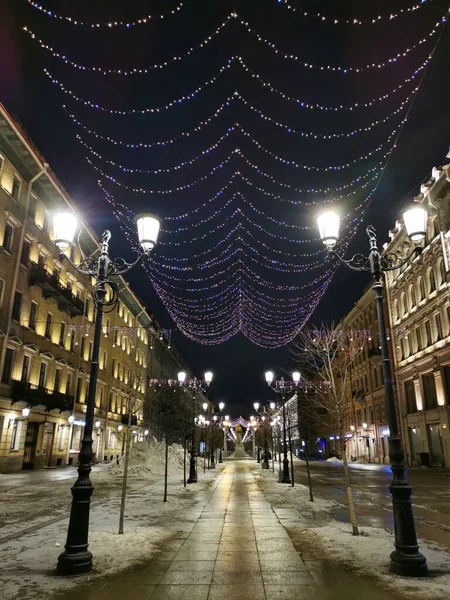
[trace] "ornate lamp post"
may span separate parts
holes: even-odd
[[[407,233],[414,245],[412,250],[405,258],[392,253],[382,255],[378,248],[375,229],[370,225],[365,229],[369,239],[369,256],[358,254],[345,261],[334,249],[339,237],[340,217],[334,212],[324,212],[317,220],[320,236],[330,254],[352,270],[369,272],[373,279],[373,290],[377,309],[378,331],[381,347],[382,367],[385,390],[385,406],[389,427],[389,435],[388,439],[390,463],[393,476],[392,482],[389,488],[392,496],[395,534],[395,549],[391,554],[391,571],[402,576],[425,576],[428,572],[426,559],[419,551],[411,502],[412,487],[405,478],[404,452],[402,447],[396,412],[383,306],[383,274],[387,271],[399,269],[423,251],[420,245],[426,237],[427,212],[421,205],[411,208],[402,214]]]
[[[219,464],[223,463],[222,445],[221,447],[220,445],[219,452]],[[226,418],[221,417],[220,424],[222,428],[225,431],[224,423]],[[225,407],[225,403],[221,402],[219,404],[219,409],[221,413]],[[226,450],[225,446],[226,444],[226,433],[224,436],[224,445],[223,450]]]
[[[281,394],[281,398],[283,415],[283,451],[284,455],[283,462],[283,468],[282,483],[291,484],[291,479],[289,473],[289,461],[287,455],[286,423],[285,398],[286,393],[292,393],[297,389],[300,379],[300,372],[294,372],[292,376],[294,381],[285,381],[284,377],[281,377],[280,380],[275,381],[275,385],[272,385],[274,379],[274,375],[272,371],[267,371],[265,374],[266,381],[274,392]]]
[[[197,472],[196,447],[196,416],[195,418],[196,410],[196,397],[197,391],[201,391],[205,393],[212,380],[213,376],[212,372],[208,371],[204,373],[204,380],[199,380],[196,378],[186,381],[186,374],[183,372],[178,373],[178,380],[181,385],[185,385],[192,390],[193,403],[192,408],[192,436],[189,477],[187,483],[198,483]]]
[[[61,260],[65,259],[81,274],[95,278],[96,282],[93,287],[92,294],[96,310],[94,336],[84,432],[79,455],[78,478],[72,489],[72,503],[65,551],[58,557],[57,572],[63,575],[76,575],[90,572],[92,568],[92,555],[88,548],[90,501],[94,488],[90,478],[93,440],[92,436],[99,363],[99,356],[103,313],[113,311],[119,301],[119,291],[113,277],[123,275],[139,262],[144,256],[148,256],[157,242],[160,226],[160,220],[149,213],[136,215],[136,224],[142,252],[133,263],[128,263],[122,258],[111,259],[108,253],[111,234],[107,229],[102,235],[100,254],[97,259],[86,257],[81,252],[82,260],[80,264],[75,264],[64,252],[73,245],[73,241],[78,225],[76,217],[70,211],[54,215],[54,226],[55,244],[59,247]]]

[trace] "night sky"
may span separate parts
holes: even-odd
[[[212,114],[235,90],[270,117],[301,131],[334,132],[357,129],[394,111],[422,76],[376,107],[335,114],[303,110],[262,88],[235,61],[229,69],[195,98],[156,115],[110,115],[83,105],[61,92],[43,72],[44,68],[78,96],[118,109],[163,105],[188,93],[216,75],[232,56],[241,56],[245,64],[278,89],[291,96],[326,105],[353,104],[378,96],[400,84],[425,60],[444,30],[383,176],[348,252],[366,251],[365,225],[373,223],[383,244],[398,215],[435,167],[445,162],[450,140],[449,100],[450,32],[448,25],[393,66],[346,75],[303,68],[296,62],[285,60],[251,36],[235,18],[210,43],[190,56],[144,75],[126,77],[79,71],[55,58],[20,29],[25,25],[48,45],[78,64],[101,66],[105,69],[133,69],[168,60],[205,39],[234,11],[255,30],[286,53],[292,53],[308,63],[353,66],[379,63],[424,39],[448,8],[448,0],[429,0],[419,10],[375,25],[337,25],[294,13],[278,0],[188,0],[177,14],[129,29],[80,27],[42,14],[23,0],[9,0],[0,8],[0,100],[21,122],[98,234],[106,227],[113,231],[112,254],[132,258],[130,247],[97,184],[98,175],[86,161],[87,151],[75,138],[83,132],[69,120],[68,111],[92,129],[117,139],[142,140],[166,139],[191,128]],[[83,139],[109,160],[141,169],[158,169],[194,157],[216,141],[236,121],[273,152],[310,165],[334,165],[361,155],[385,139],[399,118],[353,140],[306,141],[263,120],[237,101],[223,113],[200,132],[172,146],[140,152],[113,146],[83,134]],[[267,350],[254,345],[240,334],[220,345],[204,346],[191,341],[174,331],[173,343],[199,377],[207,368],[215,372],[211,398],[227,402],[227,414],[249,416],[253,401],[271,399],[262,374],[267,368],[290,370],[289,349]],[[339,186],[371,166],[370,161],[345,173],[310,174],[275,163],[236,133],[226,139],[220,148],[182,172],[158,176],[122,174],[103,161],[95,162],[106,172],[135,187],[172,188],[202,176],[228,156],[236,146],[270,175],[295,187]],[[133,210],[152,209],[163,218],[183,213],[202,204],[228,181],[240,158],[234,156],[228,165],[191,190],[165,195],[145,195],[104,184],[115,197]],[[86,22],[133,21],[148,13],[159,14],[179,5],[177,0],[144,1],[42,0],[44,7]],[[339,269],[310,321],[339,320],[351,307],[369,281],[366,277]],[[379,14],[385,15],[414,4],[410,0],[367,2],[292,0],[292,4],[341,19],[370,19]],[[254,190],[244,190],[254,204],[283,221],[312,225],[317,209],[301,209],[286,203],[275,204]],[[143,273],[136,270],[129,275],[130,284],[164,328],[174,328],[174,324]],[[251,178],[265,189],[286,195],[260,178]]]

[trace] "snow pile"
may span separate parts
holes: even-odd
[[[162,476],[164,472],[166,447],[164,442],[159,442],[153,437],[147,441],[138,442],[130,449],[129,456],[128,473],[131,475],[142,476],[150,474],[156,476]],[[169,474],[174,474],[183,469],[184,454],[184,450],[182,446],[178,444],[172,444],[168,450],[168,470]],[[114,475],[122,475],[124,466],[125,454],[119,459],[119,463],[112,463],[109,470]]]
[[[431,600],[448,598],[448,594],[450,587],[450,555],[444,551],[437,545],[429,542],[419,541],[421,551],[426,556],[430,574],[428,578],[412,579],[396,576],[389,572],[389,558],[394,546],[394,539],[392,533],[384,529],[373,527],[360,528],[361,536],[352,536],[346,523],[334,522],[326,526],[309,528],[301,532],[302,543],[320,547],[321,556],[326,555],[336,561],[343,563],[361,575],[371,575],[378,578],[393,591],[401,592],[403,597],[408,598],[419,597]]]
[[[337,463],[342,463],[343,461],[334,456],[327,459],[326,462]]]

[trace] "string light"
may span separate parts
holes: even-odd
[[[111,21],[94,23],[85,21],[66,15],[60,15],[51,10],[47,9],[42,5],[32,0],[27,0],[29,5],[40,11],[47,16],[52,18],[70,23],[74,25],[92,28],[108,28],[110,29],[120,27],[131,28],[140,25],[146,24],[153,20],[159,19],[163,19],[167,16],[177,14],[187,2],[181,2],[174,8],[158,15],[154,15],[148,14],[134,21]]]
[[[69,96],[74,100],[84,105],[97,110],[111,114],[120,115],[143,114],[156,114],[197,98],[197,95],[207,87],[215,83],[226,70],[230,69],[233,63],[239,64],[243,68],[244,72],[250,73],[263,87],[287,100],[294,102],[301,108],[311,110],[319,110],[327,112],[352,111],[361,108],[367,108],[372,106],[379,102],[383,102],[416,78],[429,62],[431,55],[429,55],[427,59],[408,77],[401,83],[387,92],[365,102],[361,102],[348,105],[329,106],[318,103],[309,103],[291,96],[279,90],[269,82],[265,80],[245,65],[240,57],[232,57],[226,64],[221,67],[216,75],[199,86],[194,91],[173,100],[161,106],[152,108],[131,109],[127,110],[109,108],[89,100],[80,97],[58,80],[52,76],[50,72],[44,67],[43,71],[53,84],[59,87],[60,91]],[[235,96],[239,96],[239,92],[235,92]]]
[[[396,65],[398,61],[407,56],[430,39],[437,33],[439,26],[447,21],[444,15],[425,36],[417,41],[414,45],[379,63],[370,63],[357,67],[313,64],[303,61],[299,57],[280,50],[274,43],[257,33],[248,22],[242,19],[235,13],[231,13],[216,29],[216,30],[201,42],[182,53],[162,62],[153,64],[143,68],[121,69],[105,69],[99,66],[93,66],[83,65],[67,58],[65,54],[57,51],[40,39],[26,25],[22,29],[35,41],[39,44],[41,48],[49,52],[54,58],[58,59],[80,71],[90,71],[105,75],[128,76],[146,74],[154,70],[163,68],[173,63],[178,62],[200,49],[208,47],[210,41],[223,30],[230,21],[236,21],[260,43],[264,44],[276,54],[282,57],[296,62],[303,68],[334,72],[342,74],[359,73],[373,69],[380,69],[390,65]]]
[[[375,24],[384,21],[391,21],[396,19],[405,14],[417,11],[425,4],[427,0],[422,0],[409,7],[400,9],[396,12],[392,12],[382,15],[378,15],[370,19],[361,19],[356,17],[346,18],[332,17],[323,13],[317,12],[307,11],[298,6],[298,8],[292,5],[289,0],[275,0],[279,4],[283,4],[287,9],[300,15],[300,16],[319,19],[320,21],[324,21],[335,24],[359,25],[370,24]],[[429,5],[433,0],[428,0]]]

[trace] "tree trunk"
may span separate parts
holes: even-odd
[[[121,502],[120,508],[119,525],[119,535],[124,533],[124,518],[126,497],[127,479],[130,445],[130,426],[128,426],[124,437],[125,445],[124,468],[122,487]],[[129,418],[131,424],[131,414]]]
[[[165,461],[164,482],[164,495],[163,502],[167,502],[167,497],[168,477],[168,446],[169,448],[168,442],[168,438],[166,434],[165,441]]]
[[[183,471],[183,484],[186,489],[187,484],[186,475],[186,468],[187,448],[187,437],[185,434],[184,443],[184,452]]]
[[[290,455],[291,469],[291,486],[294,487],[294,468],[293,459],[292,444],[291,429],[289,425],[288,430],[288,438]]]
[[[305,446],[305,455],[306,463],[307,475],[310,498],[310,502],[314,502],[313,492],[312,487],[312,483],[310,470],[309,457],[309,450],[308,441]]]
[[[355,507],[353,502],[352,489],[350,482],[349,472],[348,467],[347,456],[344,447],[343,458],[344,470],[346,482],[348,503],[349,503],[349,514],[350,520],[352,527],[352,532],[354,536],[358,536],[359,532],[356,519]]]

